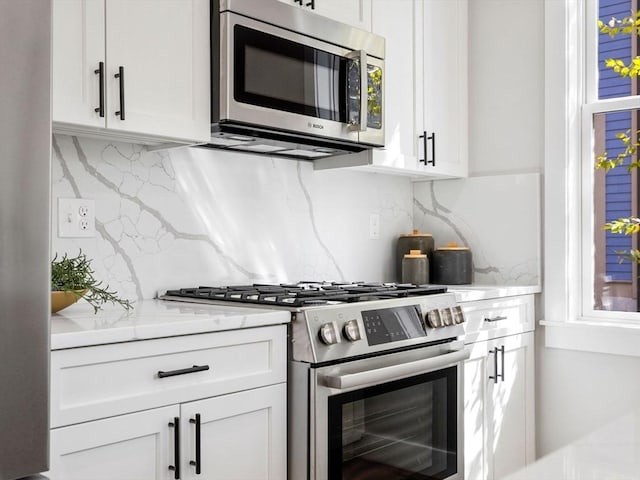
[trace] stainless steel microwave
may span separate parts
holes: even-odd
[[[306,159],[312,159],[358,152],[375,147],[384,147],[384,61],[385,45],[384,38],[302,9],[273,0],[211,0],[212,110],[212,135],[209,147]]]

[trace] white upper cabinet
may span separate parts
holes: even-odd
[[[369,31],[371,28],[371,0],[277,0],[285,3],[294,5],[347,24]]]
[[[396,169],[418,173],[417,166],[415,133],[414,78],[414,65],[413,61],[414,41],[412,28],[398,28],[398,26],[412,26],[414,17],[414,1],[380,0],[372,0],[372,32],[382,36],[386,39],[385,46],[385,62],[384,81],[386,98],[384,102],[385,144],[384,149],[373,149],[372,154],[372,167],[382,171]]]
[[[100,78],[99,70],[101,61],[104,67],[105,49],[104,2],[93,0],[55,0],[53,4],[53,120],[89,126],[105,127],[105,118],[94,110],[100,107]]]
[[[418,158],[425,173],[429,175],[448,177],[466,177],[468,172],[468,46],[468,0],[426,0],[416,2],[416,33],[418,37],[416,41],[416,105],[418,109],[416,119],[416,127],[418,132]],[[419,137],[426,134],[426,138]]]
[[[135,139],[164,139],[191,142],[207,141],[210,135],[209,0],[204,0],[54,0],[53,15],[53,110],[54,130],[64,132],[89,131]]]
[[[416,177],[445,178],[466,177],[468,170],[468,115],[467,20],[468,0],[371,0],[371,32],[385,37],[384,96],[385,147],[360,154],[314,161],[315,169],[350,167]]]

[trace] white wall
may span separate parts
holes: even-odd
[[[543,0],[469,0],[469,110],[470,154],[469,175],[474,176],[508,173],[542,173],[544,145],[544,96],[543,79],[544,51]]]
[[[537,337],[538,344],[537,379],[537,414],[538,456],[544,455],[590,432],[600,425],[637,407],[640,396],[640,358],[556,349],[544,348],[544,332],[541,328]]]
[[[543,121],[544,109],[544,0],[471,0],[470,5],[470,174],[474,176],[543,171],[544,135]],[[640,395],[640,358],[545,348],[544,343],[544,327],[537,326],[536,396],[537,455],[542,456],[576,439],[616,416],[635,406]]]

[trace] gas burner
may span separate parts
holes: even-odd
[[[260,284],[214,287],[204,286],[174,290],[168,290],[163,297],[230,302],[286,307],[300,307],[330,304],[351,303],[385,299],[400,298],[445,293],[448,288],[439,286],[387,283],[345,282],[302,281],[291,284]]]

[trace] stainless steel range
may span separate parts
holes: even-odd
[[[469,355],[462,342],[464,316],[452,293],[447,293],[445,287],[355,282],[351,283],[300,282],[288,285],[254,285],[223,287],[201,287],[167,291],[161,299],[194,302],[229,302],[291,311],[292,317],[289,333],[289,436],[289,480],[424,479],[463,480],[462,363]]]

